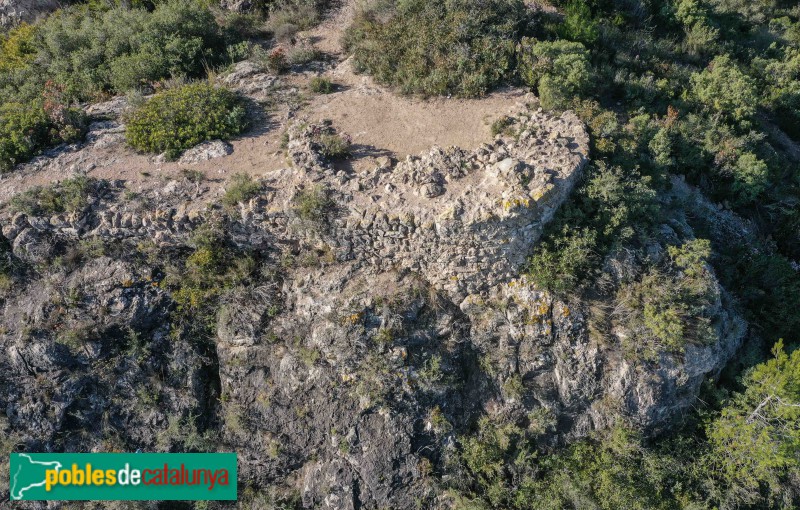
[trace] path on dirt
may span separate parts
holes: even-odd
[[[438,98],[426,99],[397,95],[387,88],[376,84],[370,77],[355,74],[340,44],[343,31],[353,17],[355,1],[351,1],[329,16],[320,26],[299,35],[298,39],[311,44],[325,55],[329,62],[323,75],[337,85],[335,93],[317,96],[308,90],[308,83],[319,71],[311,69],[282,76],[278,79],[279,87],[303,105],[297,110],[278,100],[265,121],[238,139],[232,140],[233,153],[227,156],[197,163],[161,162],[151,155],[137,154],[119,141],[103,147],[89,147],[55,158],[42,158],[36,163],[23,165],[14,171],[0,176],[0,205],[16,194],[35,185],[46,185],[69,177],[77,171],[96,178],[124,180],[132,192],[161,187],[170,180],[180,178],[183,169],[198,170],[222,189],[229,176],[238,173],[246,173],[255,177],[288,166],[281,144],[281,139],[288,122],[297,117],[308,117],[311,122],[329,118],[337,129],[352,136],[354,156],[347,166],[355,172],[373,166],[375,157],[390,156],[399,160],[428,151],[432,145],[473,148],[491,139],[490,125],[497,119],[514,111],[525,94],[523,89],[509,88],[497,91],[479,99]],[[220,193],[210,193],[207,199],[213,199]]]

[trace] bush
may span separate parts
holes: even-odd
[[[321,13],[328,2],[324,0],[276,0],[270,10],[270,14],[268,24],[277,36],[283,31],[286,37],[286,27],[292,26],[300,30],[305,30],[314,26],[320,22],[321,18]]]
[[[577,0],[571,0],[565,7],[564,12],[565,16],[563,22],[558,28],[559,35],[565,39],[579,41],[589,44],[597,40],[599,33],[599,24],[597,20],[593,19],[591,9],[588,2]]]
[[[764,104],[774,111],[777,124],[790,136],[796,140],[800,140],[800,79],[800,48],[786,48],[783,53],[782,58],[771,59],[757,58],[753,60],[753,68],[760,72],[760,78],[766,84]],[[800,32],[800,23],[798,23],[798,32]]]
[[[49,135],[50,123],[41,104],[8,103],[0,105],[0,170],[5,171],[10,169],[16,164],[30,158],[37,153],[39,149],[49,143]]]
[[[693,74],[691,78],[693,93],[701,103],[715,111],[724,115],[737,122],[747,120],[755,114],[758,98],[755,81],[747,75],[742,72],[729,56],[722,55],[714,58],[707,68],[701,72]]]
[[[0,35],[0,72],[7,72],[24,68],[30,64],[35,58],[36,52],[34,41],[36,30],[34,26],[23,23],[17,27],[11,30],[6,35]]]
[[[320,224],[325,222],[329,213],[334,206],[334,201],[330,198],[327,190],[321,186],[316,186],[299,192],[295,197],[294,202],[295,210],[299,218],[305,222]]]
[[[319,59],[322,54],[311,45],[296,45],[288,52],[288,62],[292,65],[301,65],[309,63]]]
[[[12,210],[35,216],[54,215],[52,214],[79,212],[88,205],[90,195],[97,186],[102,186],[104,182],[89,178],[80,176],[71,179],[67,179],[49,187],[38,186],[12,198],[9,204]]]
[[[313,77],[309,83],[309,89],[313,92],[319,94],[328,94],[333,93],[334,87],[330,80],[322,77]]]
[[[527,21],[527,8],[522,0],[487,0],[480,2],[469,0],[450,0],[442,2],[432,2],[425,0],[409,0],[401,2],[375,2],[357,14],[356,19],[345,35],[345,45],[353,54],[356,68],[370,73],[380,82],[398,87],[404,93],[417,93],[425,95],[439,95],[452,94],[465,97],[479,96],[484,94],[513,72],[515,43]]]
[[[222,200],[223,204],[227,206],[233,206],[246,201],[258,195],[262,188],[261,184],[254,182],[250,176],[246,174],[240,173],[234,175],[231,179],[224,196]]]
[[[532,280],[541,288],[560,293],[574,289],[580,278],[584,277],[595,261],[594,251],[596,244],[596,233],[587,229],[573,231],[565,228],[561,236],[556,237],[552,240],[538,245],[530,261],[528,273]]]
[[[226,89],[217,87],[205,82],[199,82],[168,90],[155,96],[130,114],[127,119],[126,132],[128,143],[138,150],[157,153],[165,152],[168,158],[175,159],[185,150],[205,141],[216,139],[228,139],[242,132],[247,126],[245,109],[238,95]]]
[[[311,138],[320,154],[329,160],[345,159],[351,156],[351,140],[349,136],[345,134],[340,134],[331,126],[329,121],[325,121],[322,125],[318,125],[312,126]]]
[[[153,11],[116,7],[103,12],[74,8],[52,15],[40,26],[40,36],[37,40],[38,57],[50,78],[67,87],[67,92],[78,99],[88,99],[102,92],[112,91],[120,93],[163,79],[175,76],[203,76],[207,67],[221,63],[225,57],[226,40],[211,11],[197,2],[170,1],[159,3]]]
[[[167,266],[163,286],[170,291],[177,305],[174,317],[177,330],[183,328],[188,336],[193,342],[212,342],[222,297],[227,292],[248,282],[252,283],[256,277],[257,261],[252,254],[244,252],[236,247],[228,236],[226,225],[221,223],[205,223],[195,230],[190,240],[194,249],[182,264]]]
[[[68,142],[76,141],[84,136],[88,126],[86,114],[80,109],[70,107],[63,86],[48,81],[45,85],[43,96],[43,102],[42,107],[51,125],[49,143]]]
[[[319,144],[321,148],[321,154],[328,159],[344,159],[351,156],[350,147],[350,142],[344,137],[334,133],[329,134],[324,134],[319,137]]]
[[[43,99],[39,98],[29,102],[9,102],[0,104],[0,171],[5,171],[37,154],[45,147],[58,143],[75,141],[84,135],[86,127],[86,118],[82,111],[67,106],[59,89],[48,82]]]
[[[266,57],[266,65],[268,69],[279,74],[287,71],[290,66],[286,52],[282,47],[277,47],[269,52]]]
[[[583,93],[589,85],[591,74],[587,51],[581,43],[560,40],[551,42],[547,41],[541,42],[533,39],[523,38],[518,49],[518,71],[523,82],[537,91],[543,107],[548,108],[555,108],[564,107],[568,100]]]
[[[515,118],[508,116],[503,116],[492,123],[490,130],[493,137],[499,135],[512,136],[515,130],[514,127],[517,122]]]
[[[732,187],[740,202],[747,203],[751,202],[757,198],[766,188],[768,184],[768,168],[767,164],[752,153],[743,153],[737,160],[733,168],[733,175],[734,181]]]
[[[680,246],[671,246],[668,250],[670,260],[659,267],[651,268],[640,281],[622,288],[618,294],[618,312],[624,319],[624,325],[628,331],[624,341],[626,348],[631,355],[654,360],[660,351],[682,352],[687,343],[708,344],[717,339],[708,314],[719,295],[707,267],[707,262],[711,254],[710,242],[706,240],[691,240]]]

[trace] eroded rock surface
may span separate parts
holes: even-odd
[[[572,113],[556,118],[522,107],[513,132],[475,150],[437,148],[398,163],[381,157],[374,168],[358,173],[325,160],[318,135],[326,126],[298,120],[288,131],[288,168],[262,176],[262,194],[230,210],[208,203],[208,185],[184,178],[126,199],[123,181],[94,187],[83,211],[46,217],[3,211],[1,247],[24,274],[1,307],[0,406],[7,411],[0,427],[14,440],[38,450],[237,450],[242,484],[297,495],[305,508],[449,508],[439,474],[456,459],[459,438],[472,430],[480,417],[521,426],[548,444],[585,435],[620,415],[653,434],[692,404],[705,377],[718,373],[741,342],[744,327],[721,287],[708,317],[716,335],[709,345],[687,347],[685,354],[661,352],[655,362],[626,358],[614,338],[593,335],[585,303],[561,302],[520,276],[528,253],[579,177],[589,151],[586,130]],[[198,235],[213,222],[227,242],[259,259],[258,278],[221,289],[221,306],[212,318],[208,342],[183,334],[178,298],[161,283],[173,260],[192,252]],[[118,123],[93,127],[95,142],[118,135]],[[303,213],[302,197],[325,197],[321,209]],[[108,247],[102,256],[87,255],[98,240]],[[620,272],[635,271],[635,263],[619,258]],[[681,225],[682,237],[692,237],[691,228]]]

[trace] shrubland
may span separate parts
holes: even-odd
[[[198,82],[184,85],[157,94],[128,115],[126,121],[126,134],[129,145],[139,150],[157,153],[165,153],[168,158],[175,159],[185,150],[205,141],[215,139],[228,139],[242,132],[247,127],[247,114],[241,99],[233,92],[206,82]]]
[[[358,68],[404,93],[479,96],[502,84],[522,84],[537,93],[542,107],[556,111],[572,108],[587,124],[592,136],[592,161],[571,199],[561,208],[532,255],[528,274],[538,285],[564,297],[606,303],[629,334],[621,348],[640,363],[657,363],[655,353],[680,353],[689,343],[704,344],[714,337],[709,313],[721,297],[711,272],[732,296],[750,326],[746,357],[734,362],[728,372],[745,371],[741,384],[727,376],[704,405],[670,436],[655,440],[640,438],[622,422],[616,430],[543,456],[541,445],[526,446],[526,432],[508,424],[481,421],[460,443],[468,471],[466,495],[459,498],[465,508],[787,508],[800,503],[796,448],[790,435],[800,426],[798,396],[751,395],[768,378],[773,393],[796,375],[797,354],[782,354],[751,371],[747,369],[782,338],[796,338],[800,284],[796,261],[800,255],[798,155],[800,150],[800,12],[795,3],[782,1],[692,0],[621,2],[610,0],[554,0],[546,8],[525,12],[512,2],[369,1],[349,31],[347,41]],[[757,228],[748,246],[720,234],[712,219],[672,194],[672,177],[680,175],[712,201],[752,222]],[[625,253],[635,261],[635,270],[627,281],[614,282],[605,263]],[[696,237],[681,232],[684,223]],[[725,397],[732,388],[739,396]]]
[[[521,0],[490,0],[479,2],[464,0],[449,0],[442,2],[429,2],[425,0],[411,0],[402,2],[372,1],[359,12],[345,39],[346,46],[353,54],[356,68],[368,72],[381,82],[397,86],[402,92],[429,95],[453,94],[460,96],[482,95],[509,77],[513,71],[515,39],[520,35],[527,21],[526,7]]]
[[[187,79],[203,77],[209,71],[245,55],[241,45],[241,31],[220,21],[204,2],[167,0],[154,2],[92,2],[70,6],[56,12],[34,25],[20,25],[0,37],[0,170],[5,171],[53,145],[80,140],[85,129],[85,121],[78,107],[79,103],[95,101],[136,89],[151,90],[164,81],[174,78]]]

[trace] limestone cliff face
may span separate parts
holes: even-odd
[[[588,157],[588,136],[572,114],[556,118],[520,105],[515,136],[502,136],[474,151],[433,148],[429,153],[395,164],[387,160],[359,175],[326,164],[317,139],[319,125],[299,121],[289,129],[287,169],[262,176],[263,194],[230,212],[203,203],[204,184],[174,181],[139,198],[138,206],[123,197],[124,183],[111,182],[95,185],[85,210],[69,215],[0,214],[4,244],[25,276],[0,303],[0,403],[3,433],[32,450],[205,449],[221,446],[240,453],[241,481],[256,488],[281,487],[298,492],[306,508],[414,508],[421,500],[428,508],[447,507],[434,473],[445,473],[461,436],[482,416],[527,425],[549,443],[582,436],[621,415],[653,434],[693,403],[703,379],[720,371],[740,343],[745,328],[721,288],[711,314],[716,340],[707,346],[689,346],[683,355],[662,353],[654,363],[625,358],[612,331],[593,335],[586,303],[561,302],[520,276],[530,249],[574,185]],[[159,284],[158,266],[186,251],[192,234],[212,219],[220,224],[231,244],[259,252],[267,263],[271,278],[226,290],[215,324],[212,346],[175,333],[173,296]],[[100,154],[123,142],[118,122],[94,123],[86,145],[36,160],[35,165],[80,165],[81,154]],[[334,205],[312,224],[297,211],[297,196],[311,189],[324,189]],[[101,257],[73,256],[71,248],[101,239],[117,247]],[[150,246],[151,262],[130,255],[143,245]],[[289,263],[311,254],[314,263]],[[225,156],[214,143],[207,150]]]

